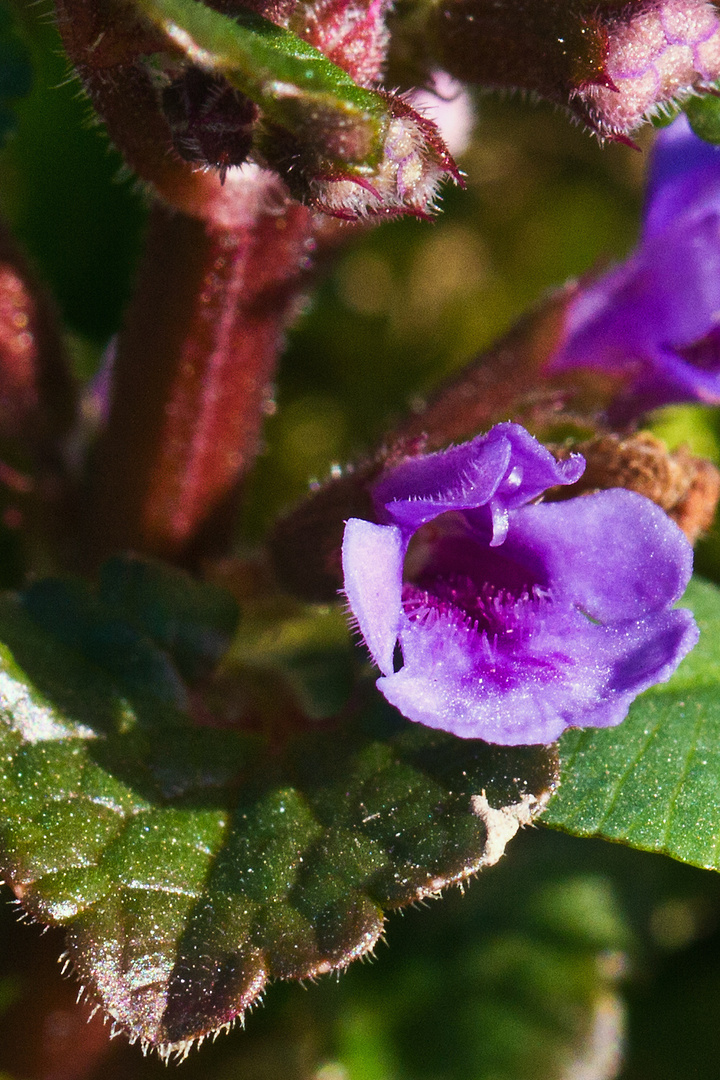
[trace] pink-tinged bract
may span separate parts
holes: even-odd
[[[693,553],[682,533],[660,508],[641,496],[620,488],[557,502],[535,502],[548,487],[574,483],[585,466],[579,455],[560,463],[519,425],[503,424],[468,443],[440,453],[410,459],[384,474],[373,489],[378,521],[348,520],[344,537],[343,562],[347,600],[373,658],[383,674],[376,683],[388,701],[409,719],[465,737],[506,745],[552,743],[569,726],[609,727],[621,723],[636,695],[668,678],[699,636],[691,612],[672,607],[689,582]]]

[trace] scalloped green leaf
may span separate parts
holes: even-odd
[[[66,926],[69,953],[81,980],[119,1026],[165,1053],[186,1051],[195,1039],[230,1024],[258,999],[271,978],[301,979],[342,968],[374,947],[384,927],[384,911],[433,894],[496,860],[511,835],[547,797],[555,776],[555,754],[546,748],[503,749],[434,732],[402,721],[373,691],[361,722],[297,738],[280,753],[240,730],[197,726],[172,704],[112,676],[36,623],[17,599],[0,598],[0,781],[2,870],[26,909],[41,922]]]
[[[710,869],[720,869],[720,654],[716,645],[720,636],[720,588],[695,578],[680,604],[693,609],[701,632],[700,642],[668,683],[651,688],[634,703],[627,718],[618,728],[569,732],[560,740],[561,784],[542,819],[544,823],[581,836],[599,836],[645,850],[661,852],[688,863]]]
[[[261,605],[245,604],[242,623],[224,664],[225,669],[241,668],[246,672],[250,669],[262,673],[275,680],[281,675],[306,716],[318,720],[334,716],[346,705],[355,688],[358,664],[357,650],[348,635],[346,614],[340,607],[327,605],[306,605],[283,599],[284,610],[263,610]]]

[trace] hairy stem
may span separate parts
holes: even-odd
[[[310,260],[314,219],[307,209],[289,200],[276,177],[253,166],[243,169],[245,222],[234,229],[220,229],[157,205],[152,212],[146,252],[136,292],[119,339],[109,422],[97,454],[90,494],[91,541],[98,556],[117,548],[130,547],[181,562],[191,562],[201,554],[223,547],[230,518],[229,505],[239,480],[255,458],[283,330],[294,313]]]

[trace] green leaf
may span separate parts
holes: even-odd
[[[720,98],[711,93],[698,97],[691,97],[684,103],[682,107],[687,116],[691,126],[696,135],[708,142],[716,144],[720,142]]]
[[[121,555],[108,560],[101,569],[99,598],[103,605],[119,619],[128,623],[169,653],[183,677],[191,682],[208,675],[226,651],[237,628],[239,607],[227,590],[194,579],[182,571],[158,560],[129,555]]]
[[[720,589],[694,578],[681,603],[694,611],[701,631],[700,641],[669,682],[655,687],[636,700],[627,719],[617,728],[568,732],[560,741],[561,783],[544,816],[543,823],[583,836],[597,835],[645,850],[662,852],[680,860],[705,868],[720,869],[720,655],[717,644],[720,633]]]
[[[191,62],[219,73],[261,107],[267,119],[296,134],[310,136],[334,143],[337,158],[347,164],[373,164],[381,155],[380,136],[384,130],[387,114],[386,101],[376,92],[358,86],[349,75],[308,42],[253,12],[239,7],[231,19],[194,0],[135,0],[136,6],[180,48]],[[352,138],[346,137],[352,127]]]
[[[85,582],[74,579],[40,579],[19,594],[25,609],[37,624],[119,680],[129,690],[152,695],[182,708],[187,707],[187,693],[183,680],[192,683],[209,675],[229,646],[238,621],[238,606],[232,596],[222,588],[195,580],[187,573],[156,560],[132,555],[121,555],[108,560],[101,569],[99,587],[95,592]]]
[[[261,606],[245,607],[242,623],[223,666],[226,671],[237,667],[271,673],[275,681],[280,673],[306,716],[318,720],[337,715],[350,698],[355,686],[358,664],[356,651],[348,635],[347,616],[340,607],[328,605],[303,605],[283,597],[284,610],[263,610]]]
[[[168,701],[133,688],[40,626],[12,596],[0,600],[0,775],[2,872],[28,911],[42,922],[67,926],[68,950],[82,982],[123,1029],[166,1052],[186,1052],[193,1040],[229,1024],[260,996],[270,978],[308,978],[344,966],[372,949],[384,929],[384,910],[413,902],[496,861],[511,834],[547,796],[555,775],[555,755],[546,748],[499,749],[405,723],[373,690],[362,721],[267,749],[242,730],[197,726]]]

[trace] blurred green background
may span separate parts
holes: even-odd
[[[246,1027],[191,1055],[181,1075],[229,1080],[607,1080],[666,1080],[720,1077],[720,881],[717,876],[617,847],[531,829],[518,838],[502,863],[447,899],[393,918],[375,960],[313,986],[274,986]],[[500,335],[544,291],[630,249],[637,233],[646,155],[615,145],[603,147],[552,109],[524,101],[477,98],[475,137],[460,162],[468,178],[468,190],[447,189],[443,213],[432,225],[405,220],[355,234],[306,305],[282,361],[263,453],[247,486],[238,540],[257,542],[278,512],[337,466],[371,449],[390,421],[418,403],[438,381]],[[0,209],[26,247],[61,308],[79,375],[89,378],[117,327],[130,292],[145,219],[145,197],[93,121],[77,81],[70,78],[47,5],[21,7],[20,34],[33,60],[33,90],[16,104],[17,129],[0,155]],[[77,985],[61,979],[55,958],[63,947],[59,935],[17,925],[10,899],[0,917],[0,1075],[20,1080],[167,1077],[166,1067],[119,1039],[110,1045],[105,1027],[73,1004]],[[720,459],[720,422],[711,410],[675,408],[658,416],[654,427],[674,445],[687,440],[695,451]],[[699,551],[698,566],[718,579],[720,542],[712,536]]]

